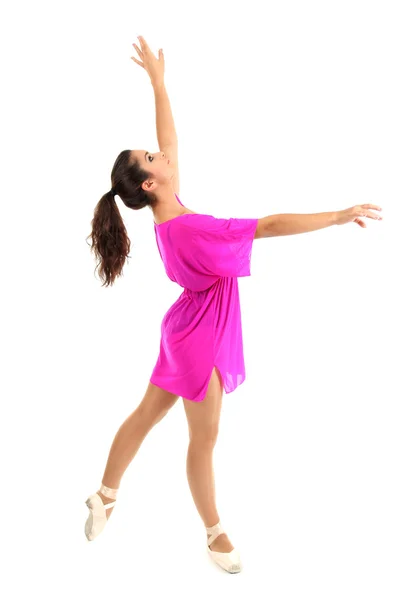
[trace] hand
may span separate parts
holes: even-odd
[[[153,85],[164,81],[164,57],[162,48],[158,52],[159,59],[157,59],[150,49],[146,41],[142,36],[138,36],[141,47],[140,50],[135,43],[131,44],[135,47],[142,62],[133,57],[130,58],[147,71]]]
[[[381,210],[381,207],[371,204],[365,204],[361,205],[358,205],[351,208],[336,212],[335,224],[339,225],[351,222],[355,222],[362,227],[366,228],[366,224],[361,220],[361,217],[366,217],[379,220],[383,220],[381,216],[376,214],[369,209]]]

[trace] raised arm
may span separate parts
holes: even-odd
[[[256,230],[255,239],[276,236],[290,235],[309,232],[324,228],[333,225],[340,225],[350,222],[354,222],[365,228],[366,226],[360,217],[366,217],[378,220],[382,220],[381,216],[376,214],[368,209],[381,210],[381,207],[371,204],[363,204],[339,211],[308,214],[277,214],[264,217],[259,219]]]
[[[179,197],[179,176],[178,153],[178,141],[171,107],[164,80],[165,63],[163,50],[159,48],[158,55],[158,60],[152,52],[147,42],[142,36],[138,36],[141,48],[133,43],[134,47],[138,53],[140,61],[134,57],[130,57],[147,72],[150,78],[154,93],[156,113],[156,129],[159,149],[164,152],[171,162],[171,166],[175,169],[172,184],[175,192]]]

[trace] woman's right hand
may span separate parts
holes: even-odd
[[[366,224],[361,220],[361,217],[366,217],[378,220],[382,220],[381,216],[374,213],[369,209],[378,210],[383,210],[379,206],[371,204],[365,204],[361,205],[357,205],[345,210],[335,212],[335,224],[340,225],[351,222],[355,222],[362,227],[366,228]]]

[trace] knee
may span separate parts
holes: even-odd
[[[154,425],[158,423],[168,414],[169,410],[170,409],[165,409],[163,410],[158,412],[158,414],[154,417],[153,422]]]
[[[218,435],[218,425],[210,426],[205,429],[197,430],[189,429],[189,434],[190,444],[194,445],[198,445],[203,449],[206,447],[213,448],[216,443]]]
[[[131,416],[135,415],[134,424],[141,427],[144,431],[148,431],[165,417],[168,412],[168,409],[159,410],[155,410],[154,407],[145,406],[139,405]]]
[[[143,409],[141,412],[143,419],[143,421],[147,423],[149,427],[152,427],[160,422],[168,413],[170,410],[165,408],[161,410],[155,410]]]

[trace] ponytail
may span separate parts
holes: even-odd
[[[126,258],[129,258],[130,247],[130,243],[125,226],[114,197],[114,190],[111,190],[104,194],[96,206],[94,212],[94,216],[91,222],[92,228],[92,232],[86,239],[92,238],[92,243],[91,250],[98,261],[95,270],[97,269],[101,280],[103,281],[102,286],[108,286],[113,284],[116,278],[122,275],[123,268]]]
[[[112,285],[117,277],[121,276],[125,261],[129,256],[131,243],[128,237],[126,229],[114,197],[117,193],[126,207],[135,210],[140,210],[146,206],[154,207],[157,201],[154,193],[144,191],[141,184],[152,175],[141,167],[137,159],[132,159],[131,150],[123,150],[117,157],[111,172],[111,179],[113,186],[110,191],[103,195],[94,210],[94,216],[91,223],[92,227],[92,232],[86,239],[92,238],[91,250],[99,261],[96,267],[104,286]]]

